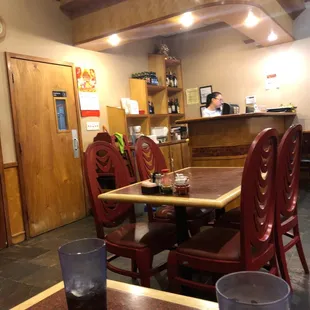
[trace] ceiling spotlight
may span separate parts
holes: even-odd
[[[112,34],[114,35],[109,36],[107,41],[108,41],[109,44],[113,46],[117,46],[120,42],[121,40],[117,34]]]
[[[186,27],[186,28],[191,26],[194,22],[194,20],[193,16],[191,12],[187,12],[183,14],[180,19],[180,23],[185,27]]]
[[[260,21],[258,17],[254,15],[255,14],[251,11],[249,11],[248,15],[244,22],[244,25],[247,27],[251,28],[256,26],[259,22]]]
[[[272,42],[277,40],[278,39],[278,35],[273,31],[271,31],[268,37],[268,41]]]

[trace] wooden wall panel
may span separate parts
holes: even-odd
[[[12,238],[12,243],[15,244],[22,242],[25,238],[25,233],[23,221],[22,208],[20,190],[19,183],[19,179],[17,167],[12,165],[6,165],[4,171],[6,190],[8,209],[10,226],[10,230]]]

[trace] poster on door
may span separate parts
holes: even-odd
[[[96,89],[96,74],[94,69],[89,69],[78,67],[76,67],[76,74],[80,101],[81,115],[82,117],[95,116],[100,116],[100,108],[98,95]]]

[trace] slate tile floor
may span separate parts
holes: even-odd
[[[92,237],[96,236],[92,217],[88,217],[80,221],[55,230],[32,239],[10,248],[0,251],[0,309],[4,310],[9,309],[55,284],[62,280],[57,251],[58,247],[66,242],[80,238]],[[303,310],[310,309],[310,280],[309,276],[304,274],[296,250],[292,249],[287,255],[291,278],[294,289],[294,294],[292,299],[293,305],[293,309]],[[305,254],[310,265],[310,183],[301,187],[299,202],[299,220]],[[158,276],[152,279],[151,284],[152,288],[166,290],[168,284],[166,278],[166,273],[165,271]],[[108,271],[108,278],[118,281],[133,283],[131,279]],[[158,264],[167,258],[168,252],[155,256],[154,263]],[[125,259],[119,259],[117,263],[119,267],[130,266],[129,260]]]

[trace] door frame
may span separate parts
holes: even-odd
[[[0,201],[0,208],[3,210],[0,210],[0,214],[4,215],[3,216],[4,221],[5,225],[6,241],[6,246],[8,246],[12,245],[12,239],[10,225],[8,207],[7,199],[5,182],[4,167],[2,152],[1,143],[1,138],[0,141]]]
[[[9,85],[9,89],[11,108],[13,123],[15,146],[15,151],[18,165],[19,181],[21,196],[23,219],[26,235],[26,239],[29,239],[30,234],[29,231],[29,223],[28,208],[26,200],[25,180],[25,176],[23,172],[22,161],[20,150],[20,143],[19,130],[17,116],[16,101],[14,91],[14,81],[13,72],[11,67],[12,59],[15,59],[27,61],[31,61],[48,64],[55,65],[70,67],[72,70],[72,74],[76,112],[79,142],[80,155],[82,174],[82,184],[85,206],[85,213],[87,213],[87,210],[85,182],[84,160],[83,143],[81,130],[80,107],[76,77],[75,71],[76,72],[74,63],[62,61],[58,61],[50,59],[5,52]]]

